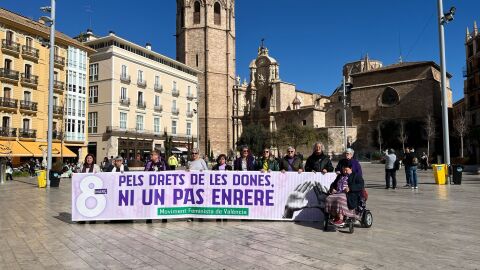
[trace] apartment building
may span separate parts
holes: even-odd
[[[166,137],[171,137],[173,144],[178,152],[186,152],[188,147],[192,147],[197,140],[197,77],[198,71],[186,65],[153,51],[149,43],[144,47],[117,36],[112,32],[103,37],[96,36],[90,30],[76,37],[97,52],[90,57],[89,78],[90,83],[89,92],[89,109],[88,118],[89,152],[94,153],[100,158],[120,155],[127,159],[132,159],[138,152],[143,156],[147,155],[154,149],[164,150]]]
[[[48,42],[50,28],[41,23],[4,9],[0,9],[0,37],[1,41],[0,60],[3,64],[0,70],[0,156],[12,158],[15,165],[33,157],[41,160],[46,156],[47,146],[48,114],[49,54]],[[54,72],[53,158],[82,158],[87,152],[87,133],[84,127],[86,122],[86,106],[88,82],[87,80],[88,54],[95,51],[62,33],[57,31],[55,43]],[[75,110],[75,115],[63,113]]]

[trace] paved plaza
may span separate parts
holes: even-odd
[[[465,175],[461,186],[435,186],[431,171],[419,173],[420,184],[417,192],[409,189],[384,190],[383,166],[362,163],[369,195],[368,208],[372,210],[374,219],[373,227],[368,229],[357,227],[353,234],[321,231],[321,223],[237,221],[230,220],[226,222],[208,221],[188,222],[184,220],[147,224],[143,222],[106,224],[75,224],[70,221],[71,201],[70,179],[62,180],[60,188],[40,189],[35,186],[35,179],[21,178],[0,185],[0,269],[329,269],[480,269],[480,214],[478,206],[480,202],[480,175]],[[399,171],[399,183],[403,186],[405,181],[403,171]]]

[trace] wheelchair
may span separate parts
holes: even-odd
[[[354,213],[353,217],[344,217],[344,226],[338,226],[332,225],[338,228],[348,228],[348,233],[353,233],[354,231],[355,224],[358,223],[365,228],[370,228],[373,224],[373,217],[372,213],[366,206],[366,202],[368,198],[368,193],[364,190],[361,197],[358,207],[354,209]],[[314,186],[314,191],[321,206],[320,208],[324,215],[324,231],[328,231],[330,216],[330,214],[325,211],[325,202],[328,194],[318,186]]]

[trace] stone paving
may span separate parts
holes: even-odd
[[[419,190],[415,191],[408,189],[384,190],[383,166],[362,163],[369,193],[368,208],[373,211],[374,222],[371,228],[356,228],[354,234],[321,231],[319,223],[236,221],[219,222],[215,221],[189,222],[183,220],[146,224],[141,222],[110,224],[75,224],[70,221],[70,179],[62,180],[60,188],[40,189],[35,186],[35,179],[23,178],[0,185],[0,269],[480,269],[480,175],[465,175],[461,186],[435,186],[431,171],[419,173]],[[401,170],[398,177],[400,185],[405,183],[404,175]]]

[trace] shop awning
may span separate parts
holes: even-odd
[[[183,147],[174,147],[171,152],[177,154],[181,154],[185,152],[188,152],[188,149]]]
[[[16,141],[0,141],[0,157],[31,157],[34,155],[30,152]]]
[[[19,142],[22,146],[29,150],[33,155],[35,157],[43,157],[45,152],[45,156],[46,155],[48,146],[47,142],[37,142],[21,141],[23,142]],[[52,157],[60,157],[62,156],[66,158],[73,157],[77,157],[77,155],[69,149],[66,146],[59,143],[52,143]]]

